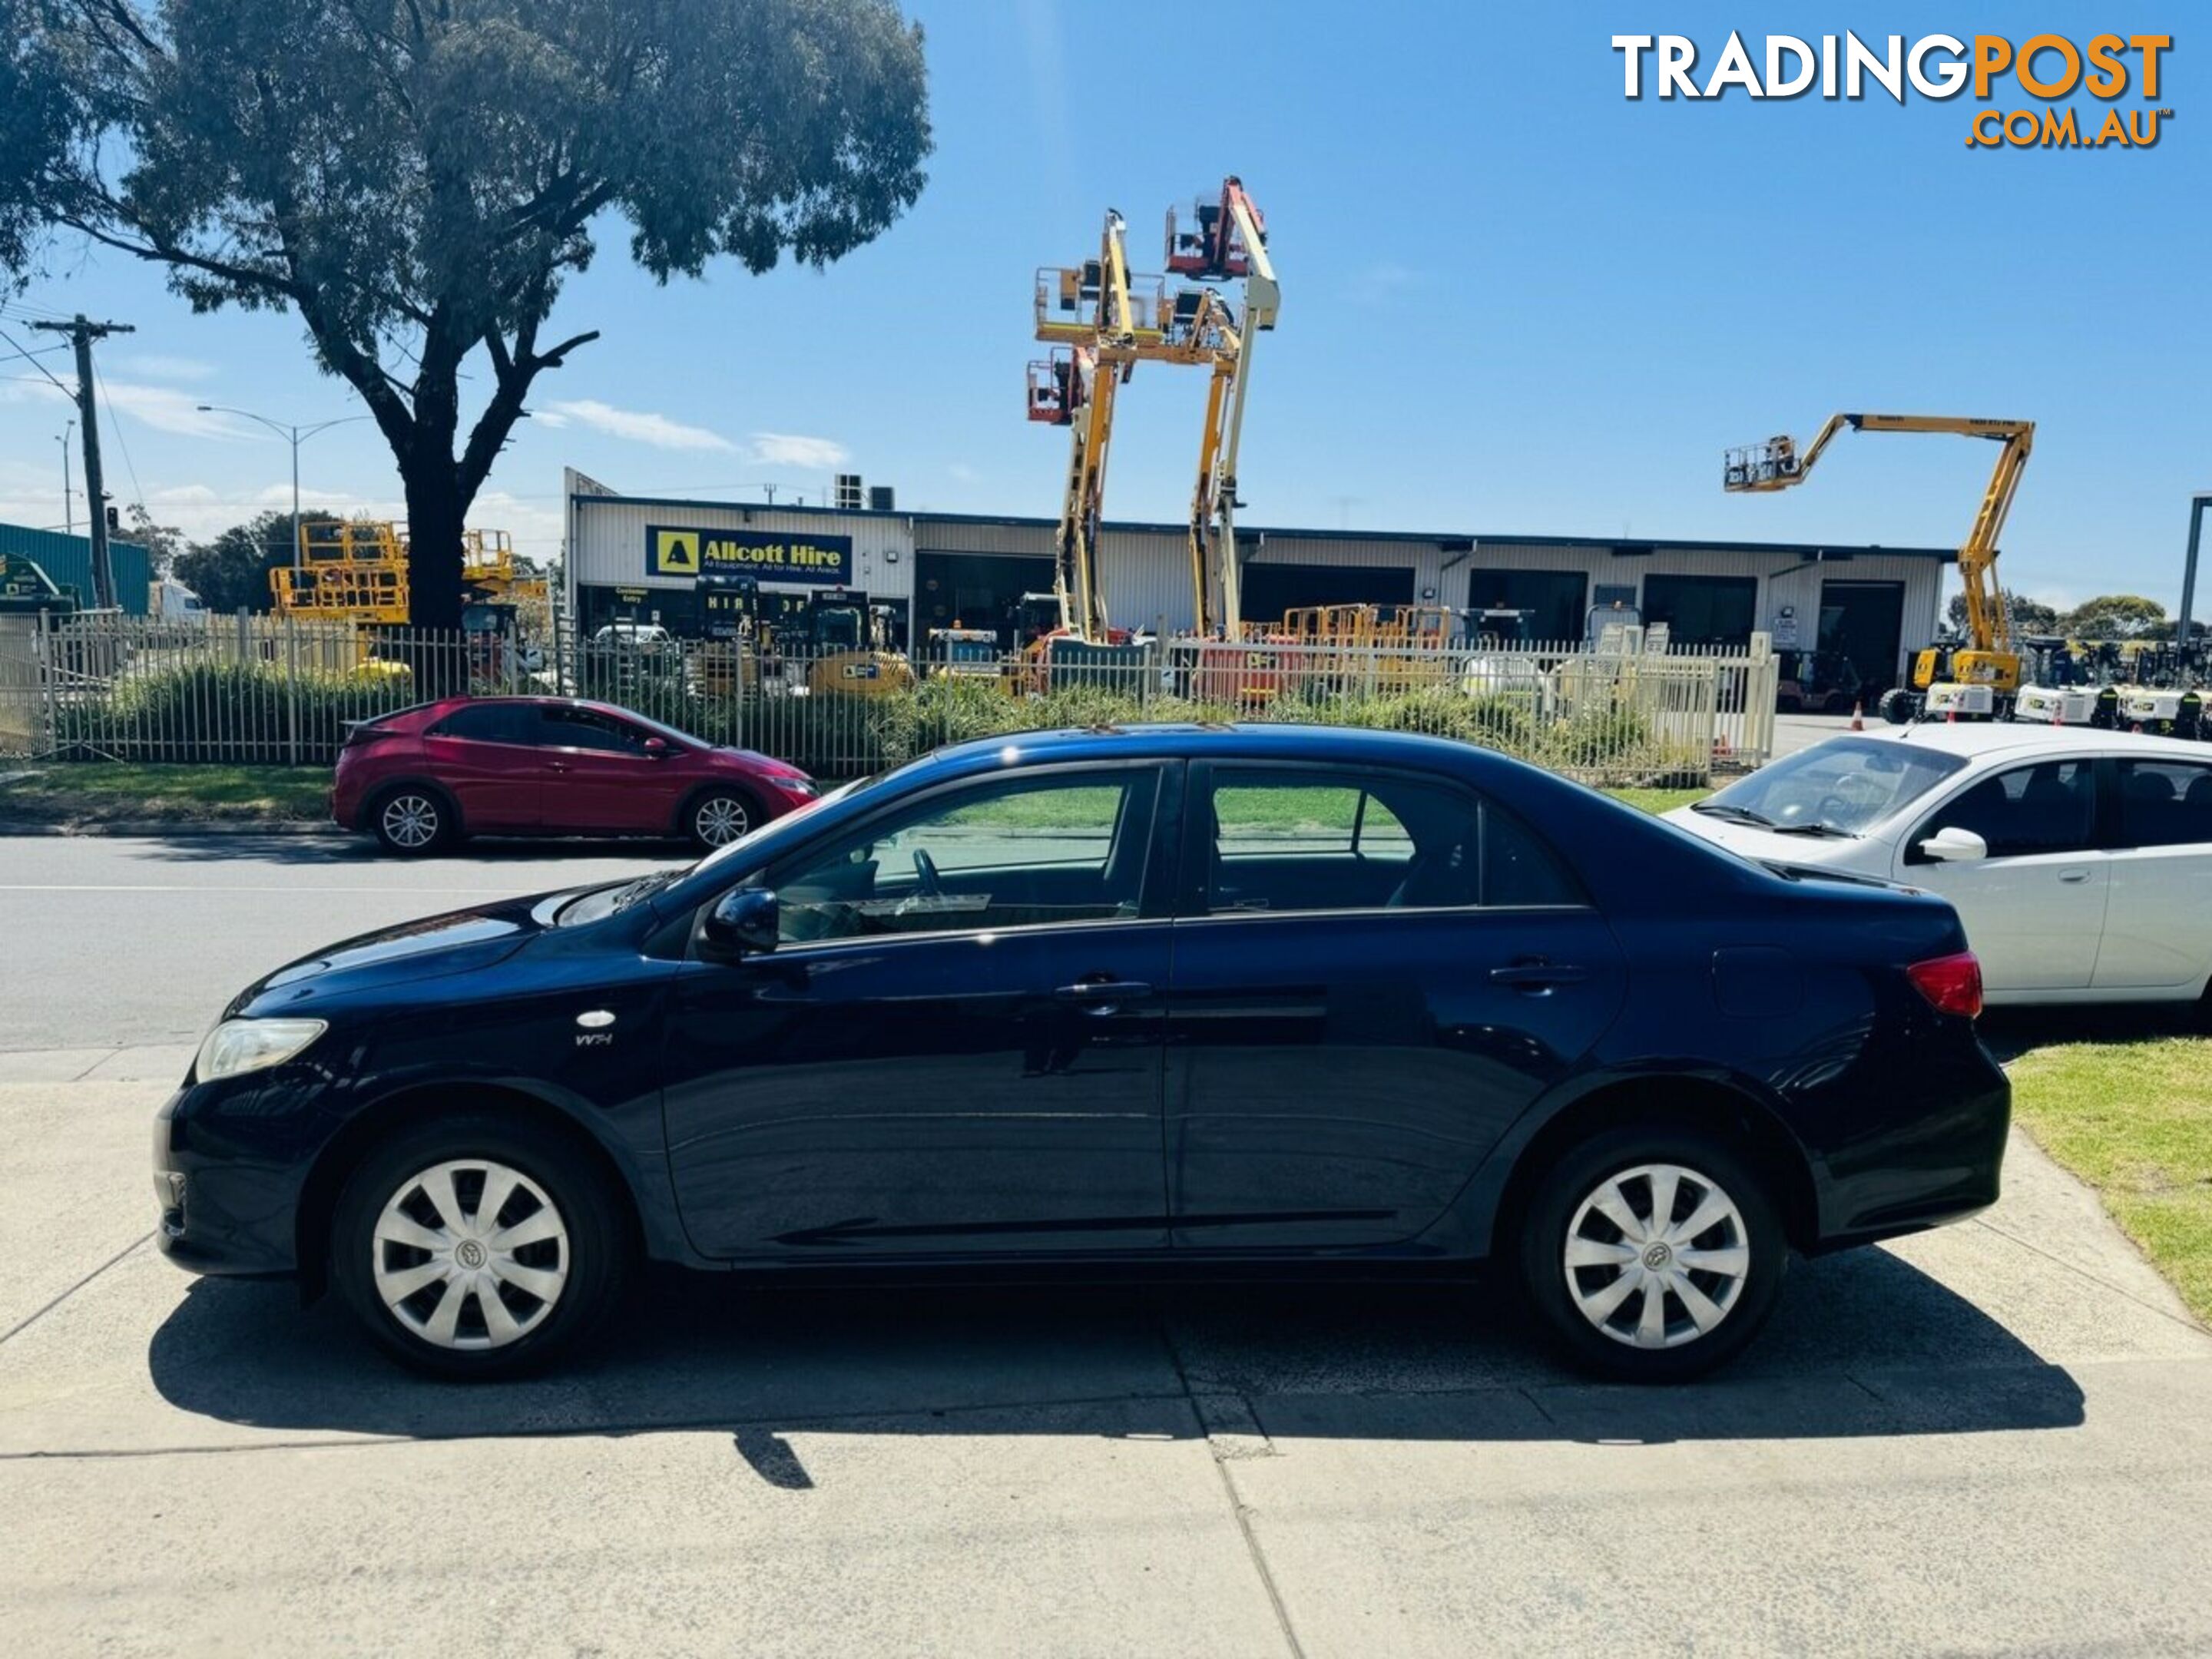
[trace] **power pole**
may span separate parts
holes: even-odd
[[[109,322],[94,323],[80,313],[70,322],[38,322],[32,325],[34,329],[69,335],[74,346],[78,383],[77,401],[83,436],[82,448],[88,511],[88,514],[95,606],[105,609],[115,607],[117,601],[109,546],[91,352],[91,342],[112,334],[135,332],[133,326]]]

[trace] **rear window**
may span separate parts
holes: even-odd
[[[1961,756],[1901,742],[1841,737],[1770,763],[1710,798],[1713,805],[1742,809],[1779,826],[1822,824],[1857,834],[1911,805],[1967,763]]]
[[[465,705],[453,711],[432,727],[427,735],[475,741],[523,745],[533,744],[536,735],[536,710],[528,703],[488,702]]]
[[[2212,846],[2212,765],[2176,761],[2132,759],[2119,763],[2118,841],[2125,846],[2142,848],[2186,845]]]

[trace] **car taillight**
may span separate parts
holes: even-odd
[[[1964,951],[1911,964],[1905,971],[1916,988],[1936,1011],[1972,1019],[1978,1017],[1983,1008],[1983,980],[1978,960],[1972,951]]]

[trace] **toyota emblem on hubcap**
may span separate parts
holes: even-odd
[[[486,1253],[482,1244],[474,1240],[465,1240],[456,1249],[456,1259],[462,1267],[473,1270],[483,1267],[486,1258]]]
[[[1671,1259],[1671,1250],[1665,1243],[1654,1243],[1645,1252],[1643,1259],[1646,1267],[1656,1271],[1668,1266]]]

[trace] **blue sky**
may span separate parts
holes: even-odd
[[[2212,488],[2208,165],[2185,19],[2050,3],[2033,26],[2079,38],[2116,27],[2177,33],[2158,103],[2179,112],[2153,150],[1969,149],[1970,100],[1627,102],[1613,33],[1666,31],[1694,36],[1708,67],[1734,23],[1762,33],[2026,33],[2016,9],[1976,5],[1724,8],[1469,4],[1060,3],[1058,0],[916,0],[928,33],[938,148],[921,203],[884,238],[836,267],[750,278],[733,264],[663,289],[628,265],[614,225],[595,268],[566,291],[556,324],[605,331],[540,387],[476,515],[541,556],[556,551],[564,462],[627,491],[757,498],[765,482],[818,500],[839,458],[913,507],[1048,514],[1057,509],[1064,434],[1022,419],[1032,270],[1084,258],[1110,204],[1127,216],[1139,264],[1155,266],[1164,208],[1237,171],[1267,211],[1285,302],[1256,364],[1243,477],[1252,524],[1954,544],[1969,522],[1992,455],[1969,441],[1845,437],[1805,488],[1775,497],[1725,497],[1717,482],[1722,449],[1783,430],[1807,435],[1835,409],[2030,416],[2040,429],[2005,546],[2009,585],[2059,600],[2136,589],[2173,603],[2191,490]],[[136,322],[100,358],[116,411],[109,489],[201,535],[288,497],[286,450],[249,425],[195,413],[206,401],[306,422],[358,410],[349,390],[311,369],[295,322],[265,315],[192,316],[152,271],[102,254],[32,289],[23,303]],[[1202,390],[1197,374],[1141,372],[1125,397],[1107,503],[1112,517],[1181,519],[1188,502]],[[58,522],[62,407],[19,358],[0,360],[0,519]],[[307,495],[332,505],[398,511],[390,459],[365,423],[319,436],[302,453]]]

